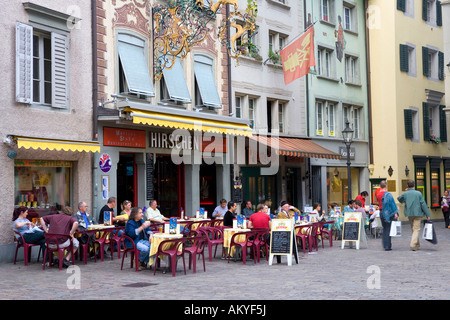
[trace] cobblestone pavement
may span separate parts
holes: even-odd
[[[331,249],[327,239],[324,250],[320,245],[317,253],[304,255],[301,250],[299,263],[288,266],[284,257],[281,264],[268,265],[266,259],[255,265],[252,260],[248,260],[246,265],[240,262],[221,260],[218,255],[212,262],[206,261],[206,273],[199,262],[197,266],[197,274],[187,269],[187,276],[183,273],[181,259],[179,262],[176,277],[172,277],[170,271],[165,274],[158,270],[154,277],[152,269],[136,272],[129,268],[129,258],[126,258],[124,269],[120,270],[121,261],[115,256],[112,261],[107,257],[104,262],[88,261],[87,265],[77,262],[79,273],[72,273],[65,269],[59,271],[57,267],[42,269],[42,264],[34,261],[25,268],[23,262],[0,264],[0,299],[75,299],[122,299],[125,292],[133,292],[138,299],[161,300],[264,300],[282,296],[284,300],[385,299],[405,300],[414,299],[449,299],[448,276],[450,272],[450,229],[445,229],[442,221],[435,223],[438,240],[437,246],[421,239],[421,250],[413,252],[409,248],[411,231],[409,223],[403,222],[402,237],[393,239],[393,251],[384,251],[381,245],[381,239],[369,238],[367,249],[361,244],[360,250],[347,248],[341,249],[341,241],[334,241]],[[73,279],[79,274],[78,283]]]

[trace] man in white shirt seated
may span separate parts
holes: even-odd
[[[227,202],[225,199],[221,199],[220,201],[220,205],[216,207],[213,213],[212,212],[212,216],[213,218],[217,218],[219,217],[223,218],[223,217],[228,210],[227,206]]]
[[[145,219],[150,221],[153,223],[164,223],[165,221],[169,221],[170,219],[162,215],[157,207],[157,201],[155,200],[151,200],[150,199],[149,204],[150,207],[146,210],[145,215]]]

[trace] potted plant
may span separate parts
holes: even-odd
[[[269,48],[269,59],[275,64],[279,64],[281,62],[281,58],[280,54],[273,51],[272,48]]]
[[[430,136],[430,141],[434,143],[439,144],[441,142],[440,138],[432,134]]]

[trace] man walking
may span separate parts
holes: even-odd
[[[382,242],[384,247],[386,251],[392,250],[392,245],[390,233],[391,226],[391,222],[398,220],[398,209],[394,199],[391,193],[387,191],[384,191],[379,207],[383,207],[380,210],[380,218],[382,223],[383,229]]]
[[[412,233],[412,237],[410,245],[411,250],[415,251],[420,249],[420,245],[419,241],[420,223],[423,217],[426,216],[428,221],[430,218],[430,213],[425,201],[424,200],[422,193],[414,189],[415,187],[415,182],[412,180],[407,180],[407,189],[402,195],[397,198],[398,201],[405,204],[404,212],[405,216],[409,219],[411,226]]]

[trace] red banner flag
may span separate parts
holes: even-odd
[[[298,39],[284,49],[280,51],[281,60],[283,67],[285,84],[288,84],[296,79],[308,74],[311,66],[315,66],[314,45],[314,28],[312,27]]]

